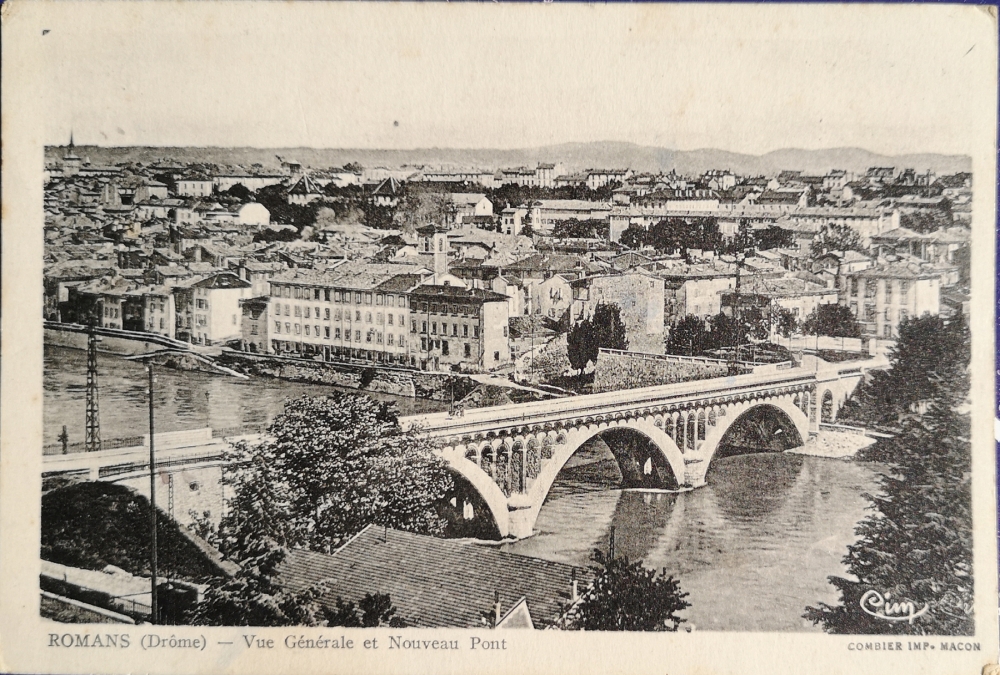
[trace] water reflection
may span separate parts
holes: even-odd
[[[675,493],[627,491],[607,487],[614,484],[618,467],[598,446],[568,470],[561,473],[538,517],[535,536],[506,546],[507,550],[578,565],[589,564],[593,548],[607,549],[611,526],[615,527],[616,551],[679,577],[692,605],[684,615],[701,630],[772,630],[805,631],[818,630],[800,618],[806,606],[820,601],[834,602],[838,597],[825,578],[845,571],[840,561],[854,537],[854,524],[864,517],[866,504],[860,493],[874,489],[873,468],[852,462],[779,453],[736,455],[713,463],[706,486],[690,492]]]

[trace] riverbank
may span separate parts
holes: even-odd
[[[803,446],[785,451],[789,453],[817,457],[840,459],[852,459],[858,451],[875,443],[876,439],[867,436],[860,433],[822,429],[818,434],[809,438]]]

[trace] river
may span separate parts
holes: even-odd
[[[156,368],[156,430],[165,432],[208,427],[223,428],[271,421],[283,408],[285,400],[303,395],[327,395],[335,391],[357,391],[328,385],[299,383],[267,378],[240,379],[235,377],[163,368]],[[63,425],[67,427],[70,443],[84,442],[85,438],[87,351],[46,345],[44,352],[44,445],[56,445]],[[98,360],[101,439],[128,437],[148,433],[147,375],[143,364],[110,354],[100,353]],[[371,397],[395,402],[400,415],[445,410],[447,403],[368,392]]]
[[[598,440],[580,450],[560,473],[537,520],[535,536],[502,546],[505,550],[581,566],[589,564],[593,548],[607,549],[611,527],[615,528],[616,552],[678,577],[691,605],[681,615],[698,630],[785,631],[819,631],[801,617],[807,605],[837,602],[837,594],[826,577],[845,573],[841,562],[857,522],[866,515],[863,492],[875,492],[876,467],[849,461],[791,454],[738,455],[714,462],[705,487],[681,494],[621,491],[619,471],[607,446]],[[339,388],[267,379],[240,380],[236,378],[160,368],[157,372],[157,425],[165,431],[211,426],[217,428],[268,421],[282,409],[285,399],[303,394],[326,394]],[[45,443],[54,445],[62,425],[67,424],[71,442],[84,441],[86,353],[80,350],[45,347]],[[102,438],[138,435],[147,432],[146,381],[143,365],[101,353],[99,362]],[[376,394],[379,399],[396,401],[401,414],[442,409],[441,403]]]
[[[617,488],[620,473],[608,449],[597,444],[577,454],[560,474],[540,512],[534,536],[502,547],[509,551],[577,565],[588,565],[594,548],[607,550],[611,528],[615,528],[615,551],[654,569],[664,568],[678,579],[692,606],[680,614],[697,630],[771,631],[820,631],[801,617],[807,605],[837,602],[837,593],[826,577],[846,573],[842,560],[857,522],[867,515],[863,492],[876,492],[876,468],[857,462],[783,453],[764,453],[731,457],[714,462],[705,487],[682,493],[627,492]]]

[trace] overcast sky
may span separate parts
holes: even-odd
[[[709,147],[756,154],[780,148],[862,147],[887,154],[914,152],[969,153],[969,117],[978,78],[990,77],[990,59],[968,57],[994,53],[987,37],[992,27],[983,10],[971,7],[777,6],[678,6],[446,5],[352,4],[147,2],[110,4],[54,4],[34,18],[44,64],[45,142],[64,145],[72,127],[78,144],[217,145],[410,148],[417,147],[525,147],[573,141],[614,140],[686,150]]]

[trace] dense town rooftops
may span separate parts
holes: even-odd
[[[932,232],[922,234],[909,229],[900,227],[872,236],[872,242],[905,242],[909,241],[946,244],[961,244],[968,243],[971,238],[971,231],[961,227],[942,229]]]
[[[506,303],[508,299],[506,295],[483,289],[467,289],[459,286],[443,285],[423,285],[414,289],[410,294],[412,299],[430,300],[437,299],[453,300],[465,302],[485,303],[490,302],[501,302]]]
[[[611,206],[609,203],[583,200],[565,199],[543,199],[531,202],[532,207],[551,210],[576,211],[587,212],[605,210],[610,210]]]
[[[287,285],[321,287],[337,287],[355,290],[372,290],[398,275],[423,277],[428,269],[408,264],[348,262],[326,271],[304,270],[298,269],[279,274],[271,279],[271,285]]]
[[[319,601],[334,608],[337,598],[356,603],[368,593],[382,593],[390,596],[399,616],[410,626],[426,628],[483,628],[494,607],[494,593],[498,592],[502,610],[506,610],[525,597],[536,629],[546,627],[558,621],[570,603],[571,583],[575,571],[582,591],[590,582],[593,573],[588,569],[505,552],[491,547],[369,526],[332,555],[292,549],[278,569],[278,583],[291,592],[300,592],[320,582],[327,582]]]
[[[911,279],[931,279],[940,277],[940,271],[933,268],[929,265],[914,261],[881,261],[872,267],[849,275],[862,278],[888,278]]]

